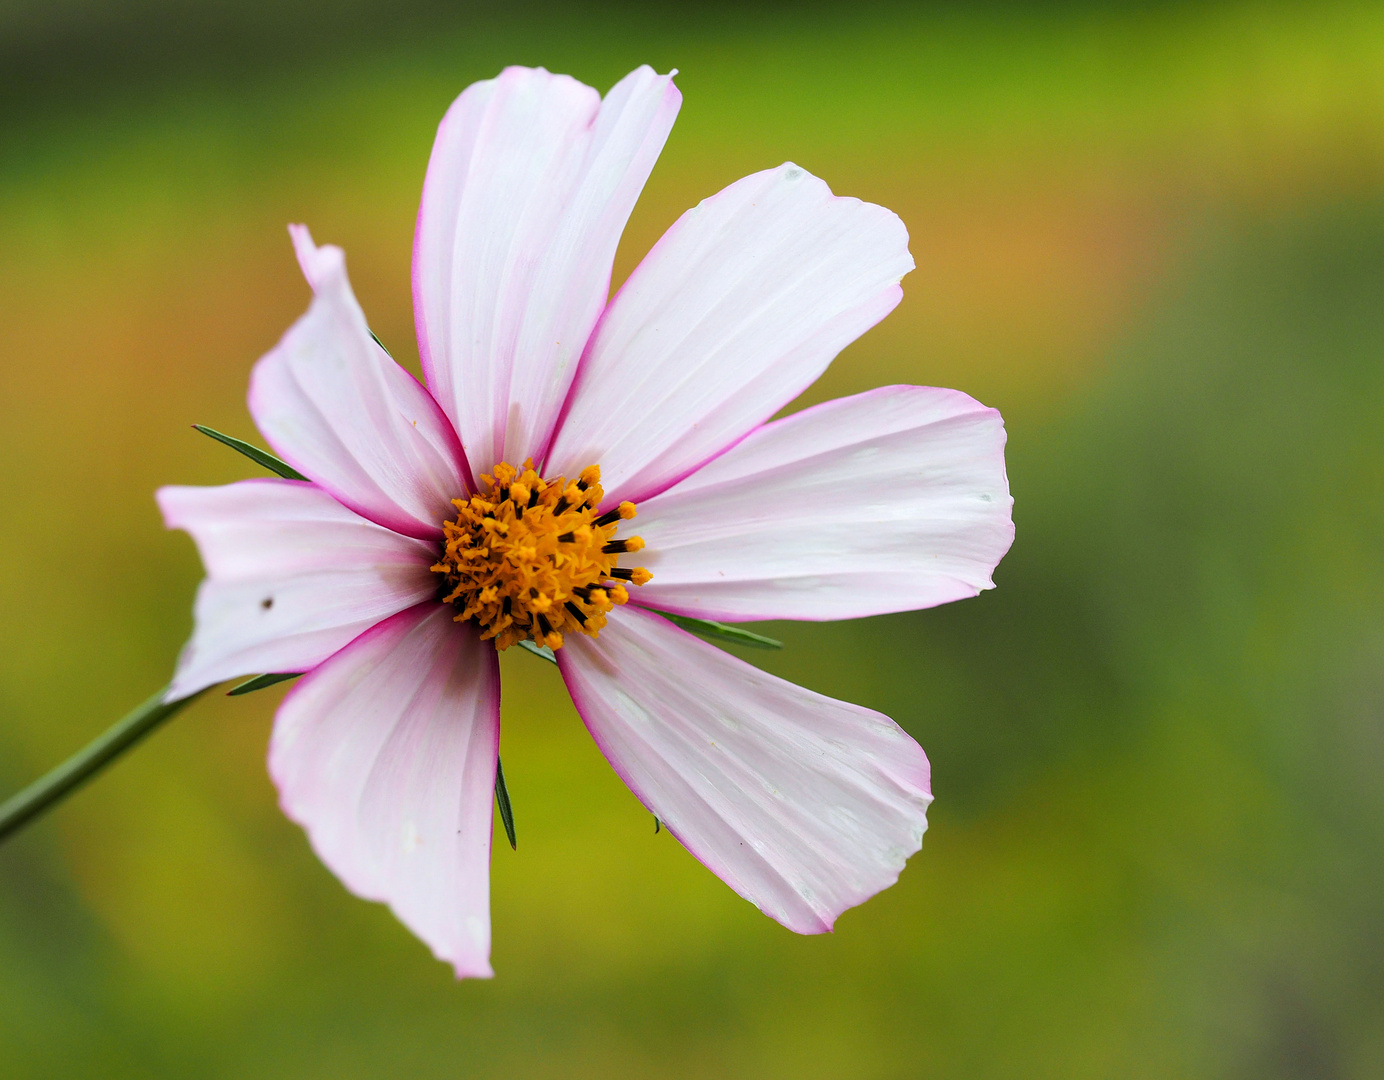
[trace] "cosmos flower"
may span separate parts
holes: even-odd
[[[953,390],[890,386],[771,419],[820,375],[839,351],[894,309],[912,262],[902,221],[882,207],[832,195],[826,184],[791,163],[743,178],[684,214],[608,300],[615,246],[681,106],[672,78],[641,67],[604,97],[569,77],[515,67],[465,90],[442,120],[427,171],[414,243],[413,292],[425,387],[395,363],[371,335],[337,247],[316,247],[304,226],[289,230],[314,298],[307,312],[253,369],[248,406],[263,436],[307,481],[259,478],[216,488],[164,487],[157,496],[167,524],[193,535],[207,570],[169,700],[245,673],[306,672],[277,710],[268,763],[286,814],[304,827],[317,854],[355,894],[383,902],[461,976],[490,976],[489,864],[500,711],[498,651],[522,641],[552,649],[580,716],[618,775],[693,855],[766,914],[802,934],[830,930],[838,914],[890,885],[921,842],[931,795],[928,758],[889,717],[779,680],[683,630],[657,612],[715,620],[842,619],[920,608],[978,594],[1013,539],[1000,414]]]

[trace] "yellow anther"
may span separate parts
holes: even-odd
[[[583,633],[595,637],[606,624],[606,613],[629,600],[627,589],[615,577],[641,585],[652,578],[645,568],[617,568],[620,553],[644,549],[641,538],[614,540],[620,521],[635,517],[635,504],[623,501],[615,512],[599,516],[597,510],[604,498],[597,465],[582,470],[578,481],[541,478],[528,460],[522,470],[502,461],[481,480],[486,488],[469,499],[453,499],[457,518],[445,522],[441,558],[431,569],[445,578],[439,596],[456,609],[455,620],[476,622],[484,639],[492,639],[500,650],[527,639],[555,650],[561,648],[566,634]]]

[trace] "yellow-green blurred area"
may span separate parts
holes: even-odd
[[[8,793],[70,753],[165,681],[189,626],[199,564],[188,537],[163,531],[151,495],[160,483],[219,483],[254,474],[254,465],[188,429],[196,421],[256,440],[243,400],[248,371],[308,303],[283,225],[298,220],[343,248],[365,312],[394,355],[416,370],[409,278],[413,217],[436,121],[462,87],[511,63],[542,64],[605,89],[640,62],[679,70],[685,108],[621,245],[617,282],[682,210],[745,173],[793,159],[845,193],[893,207],[909,226],[916,263],[899,310],[838,359],[810,401],[898,381],[957,387],[1004,411],[1018,536],[989,593],[942,609],[842,624],[767,625],[788,649],[744,656],[819,691],[887,711],[932,757],[936,800],[926,841],[895,887],[841,918],[833,936],[799,938],[754,911],[661,832],[600,758],[549,665],[507,654],[502,751],[517,816],[519,851],[498,840],[493,860],[494,981],[459,983],[381,907],[350,897],[278,810],[263,758],[278,691],[202,701],[0,852],[0,1077],[89,1077],[1256,1078],[1369,1078],[1384,1075],[1384,6],[1351,3],[665,6],[98,3],[6,2],[0,11],[0,792]]]

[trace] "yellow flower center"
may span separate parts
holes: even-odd
[[[598,466],[589,466],[576,481],[540,479],[529,459],[522,471],[503,461],[481,479],[487,489],[467,499],[452,500],[458,516],[444,523],[445,540],[441,560],[430,569],[444,576],[441,599],[457,608],[456,621],[475,620],[484,639],[493,639],[500,650],[526,639],[556,650],[562,646],[564,633],[581,632],[595,637],[606,624],[606,613],[629,599],[624,583],[645,584],[652,577],[645,568],[617,568],[618,555],[643,549],[642,538],[613,539],[620,521],[635,517],[636,506],[628,501],[601,515],[596,512],[604,496]]]

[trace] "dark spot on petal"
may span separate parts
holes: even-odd
[[[272,608],[273,604],[273,596],[267,597],[261,601],[261,608],[267,611]]]

